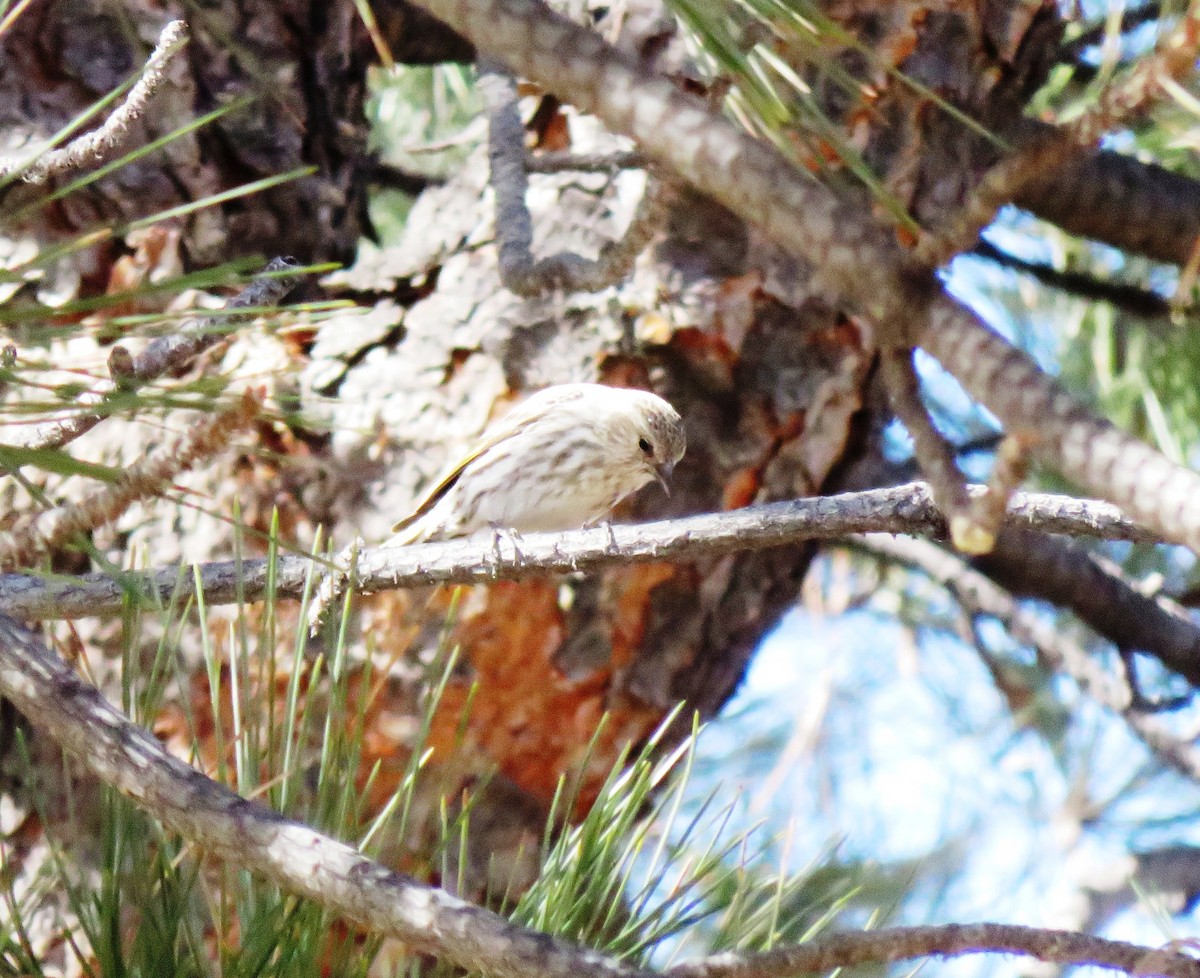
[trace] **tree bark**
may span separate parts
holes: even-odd
[[[274,187],[252,198],[238,198],[182,219],[188,264],[199,268],[242,256],[291,254],[304,261],[348,259],[365,227],[366,126],[363,116],[367,68],[374,54],[352,3],[287,0],[279,3],[220,3],[182,9],[193,39],[143,121],[142,144],[247,96],[249,102],[54,205],[39,209],[26,226],[44,240],[58,239],[108,224],[118,224],[303,167],[314,167],[312,175]],[[35,0],[0,40],[0,128],[8,153],[24,139],[45,139],[140,68],[168,14],[154,4],[53,0]],[[5,207],[44,195],[44,189],[18,186],[5,197]]]

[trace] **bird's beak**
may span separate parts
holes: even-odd
[[[655,478],[662,487],[666,495],[670,497],[670,490],[669,481],[676,463],[668,461],[653,467]]]

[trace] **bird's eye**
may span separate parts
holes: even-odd
[[[647,455],[653,455],[653,447],[649,440],[643,437],[639,439],[638,446],[643,453]]]

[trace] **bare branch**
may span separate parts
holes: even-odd
[[[1053,266],[1027,260],[1003,251],[987,241],[981,240],[968,254],[1030,276],[1047,286],[1090,301],[1101,301],[1146,320],[1168,319],[1172,311],[1169,300],[1150,289],[1130,283],[1099,279],[1088,274],[1058,269]]]
[[[35,155],[18,158],[0,158],[0,180],[18,172],[26,182],[41,184],[54,177],[87,167],[94,167],[110,159],[128,141],[133,123],[143,115],[149,103],[165,80],[167,67],[189,39],[184,21],[174,20],[164,27],[139,79],[120,106],[96,129],[77,138],[62,148],[42,151]]]
[[[621,170],[645,168],[649,163],[644,155],[635,151],[586,154],[554,151],[528,155],[526,159],[526,171],[532,173],[588,172],[615,173]]]
[[[1158,261],[1183,265],[1189,260],[1200,232],[1200,182],[1152,163],[1114,151],[1104,150],[1081,154],[1034,178],[1013,200],[1016,205],[1074,235],[1098,240]]]
[[[1120,566],[1081,543],[1065,536],[1025,529],[1007,521],[997,536],[996,546],[989,554],[973,557],[970,564],[1017,597],[1033,597],[1070,611],[1087,626],[1120,649],[1150,654],[1194,686],[1200,689],[1200,628],[1180,602],[1161,594],[1148,594],[1125,574]],[[844,472],[837,482],[841,492],[895,485],[911,480],[916,475],[914,462],[888,461],[874,451]],[[958,455],[996,447],[996,435],[990,434],[958,446]]]
[[[115,520],[136,501],[157,494],[181,472],[227,447],[229,436],[249,424],[261,409],[261,397],[247,390],[237,406],[203,422],[124,471],[116,482],[80,502],[40,512],[11,531],[0,531],[0,568],[11,568],[29,563],[36,555],[49,551],[80,533],[92,530]]]
[[[636,562],[695,559],[796,543],[802,540],[830,540],[866,532],[903,533],[944,537],[947,527],[924,484],[911,484],[887,489],[761,505],[734,511],[637,525],[602,527],[559,534],[522,535],[512,556],[501,555],[495,542],[462,540],[364,550],[357,555],[353,587],[364,593],[441,584],[483,583]],[[100,573],[74,578],[0,574],[0,613],[28,619],[77,618],[119,611],[126,597],[166,603],[177,589],[189,592],[193,575],[177,566],[124,576]],[[1108,503],[1041,494],[1017,494],[1010,500],[1009,517],[1015,524],[1042,530],[1146,541],[1153,539]],[[266,560],[213,562],[199,567],[202,588],[208,605],[261,600],[268,584]],[[312,559],[295,555],[281,555],[274,574],[280,599],[301,598]],[[972,494],[986,491],[975,485]]]
[[[1076,933],[998,924],[984,923],[886,929],[872,932],[837,934],[816,938],[800,945],[757,954],[727,953],[668,969],[664,978],[782,978],[793,975],[821,973],[862,964],[888,963],[926,956],[948,957],[974,953],[1008,953],[1025,955],[1045,962],[1067,965],[1093,965],[1139,975],[1170,975],[1176,978],[1200,975],[1200,962],[1172,948],[1151,949]]]
[[[992,534],[984,531],[978,526],[971,511],[971,502],[966,480],[957,464],[955,449],[935,426],[921,399],[919,379],[912,360],[913,350],[896,349],[882,351],[880,363],[881,373],[893,411],[908,431],[913,440],[914,456],[920,471],[928,480],[935,503],[949,521],[951,538],[958,549],[973,553],[991,550],[990,544],[980,548],[980,538],[993,539]]]
[[[43,449],[62,447],[90,430],[106,418],[115,404],[123,402],[123,394],[165,374],[183,371],[198,356],[228,335],[237,318],[226,315],[191,319],[183,322],[176,333],[154,339],[142,353],[133,358],[123,346],[114,346],[109,357],[109,369],[112,381],[93,393],[90,409],[38,426],[18,443],[24,448]],[[225,310],[252,310],[274,305],[296,284],[296,276],[282,273],[299,267],[292,258],[280,257],[272,260],[258,276],[226,304]]]
[[[917,568],[946,587],[973,613],[990,615],[1001,621],[1016,639],[1033,647],[1048,669],[1070,675],[1083,691],[1109,710],[1123,718],[1134,734],[1168,765],[1192,780],[1200,782],[1200,754],[1194,746],[1179,739],[1163,723],[1139,710],[1127,683],[1106,673],[1088,653],[1071,641],[1051,623],[1022,609],[1013,597],[980,572],[969,567],[961,558],[925,541],[872,534],[860,542],[866,549]]]
[[[1200,688],[1200,630],[1181,606],[1162,595],[1143,594],[1111,561],[1068,539],[1007,526],[998,535],[996,547],[990,554],[973,559],[972,564],[1006,590],[1018,596],[1039,598],[1071,611],[1083,623],[1122,650],[1147,652],[1194,685]]]
[[[670,194],[664,183],[648,171],[646,190],[622,239],[605,245],[596,261],[565,251],[536,262],[531,251],[533,236],[532,220],[525,201],[529,163],[518,105],[518,90],[513,76],[500,63],[484,58],[480,63],[478,86],[488,112],[491,179],[496,198],[496,235],[499,247],[499,273],[504,286],[519,296],[534,297],[556,289],[572,291],[598,291],[622,280],[662,226]]]
[[[132,723],[23,626],[0,615],[0,692],[102,781],[124,793],[165,826],[209,853],[315,902],[379,935],[396,937],[417,953],[427,954],[456,967],[501,978],[659,978],[658,973],[629,966],[596,952],[516,925],[492,913],[391,870],[330,837],[239,796],[168,753],[150,733]],[[1066,932],[990,924],[977,924],[840,934],[761,954],[721,955],[669,969],[664,978],[774,978],[865,963],[982,952],[1020,953],[1053,963],[1100,965],[1140,976],[1200,977],[1200,963],[1171,948],[1153,949]]]

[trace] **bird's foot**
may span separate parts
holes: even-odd
[[[606,552],[612,555],[620,553],[620,546],[616,538],[613,524],[608,520],[603,520],[600,525],[607,532],[608,538],[606,546]]]
[[[519,545],[522,539],[521,534],[515,529],[502,527],[496,524],[491,525],[493,545],[492,549],[494,560],[494,572],[497,577],[501,566],[504,562],[503,544],[506,538],[511,547],[513,562],[519,565],[523,560],[523,554]]]

